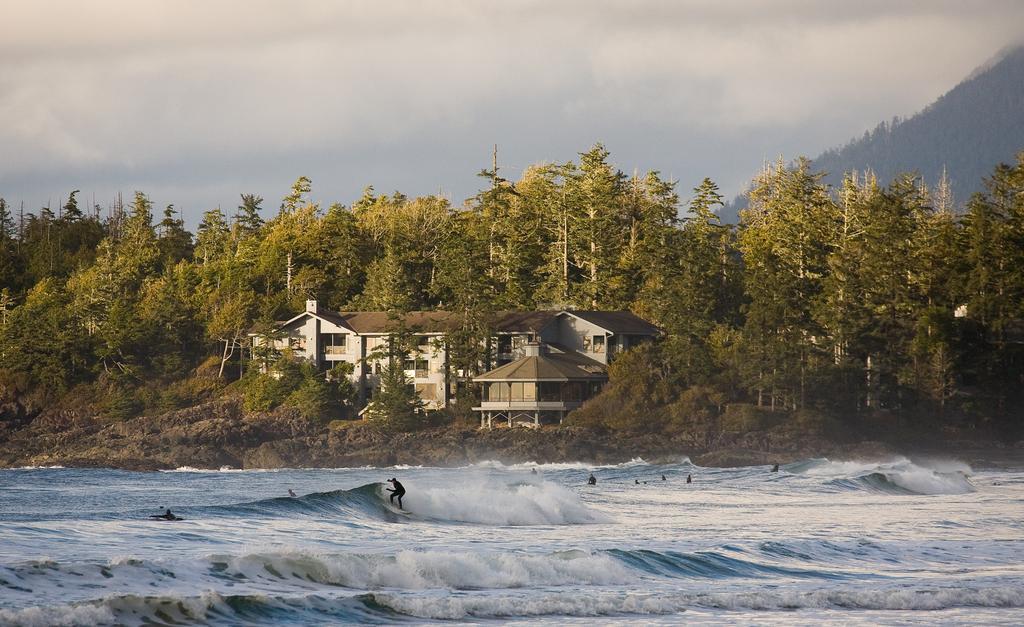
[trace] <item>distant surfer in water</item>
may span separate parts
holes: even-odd
[[[692,483],[692,475],[690,474],[688,474],[686,480],[687,485]]]
[[[772,467],[771,472],[776,473],[779,471],[779,464],[776,464]]]
[[[171,521],[182,520],[182,519],[173,514],[169,508],[165,508],[165,513],[158,515],[151,515],[150,518],[152,519],[167,520]]]
[[[404,509],[402,503],[402,497],[405,495],[406,491],[404,487],[395,477],[387,481],[393,485],[394,489],[388,488],[388,491],[391,492],[390,499],[391,504],[393,504],[397,497],[399,509]]]
[[[297,496],[292,489],[288,489],[288,493],[289,497],[295,497]]]
[[[591,473],[588,479],[588,485],[595,485],[597,484],[597,480],[593,473]]]

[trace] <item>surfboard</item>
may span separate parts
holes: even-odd
[[[396,506],[391,503],[387,497],[383,498],[385,509],[393,513],[401,515],[409,516],[410,512],[404,509],[400,509]]]

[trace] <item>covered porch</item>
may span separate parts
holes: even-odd
[[[601,365],[590,360],[582,361],[580,356],[546,352],[541,344],[532,343],[527,346],[527,355],[516,361],[474,378],[474,382],[482,384],[482,399],[480,405],[472,410],[480,412],[481,428],[494,428],[496,420],[499,426],[524,426],[536,428],[543,424],[560,424],[569,412],[577,408],[598,392],[607,378]]]

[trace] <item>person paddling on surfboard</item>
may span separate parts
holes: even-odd
[[[173,514],[169,508],[165,508],[165,513],[160,515],[151,515],[150,518],[153,519],[168,520],[170,521],[181,520],[180,518]]]
[[[390,496],[390,501],[392,505],[397,497],[399,509],[404,509],[402,505],[402,498],[406,492],[404,487],[395,477],[387,481],[393,485],[395,489],[388,488],[387,490],[392,493]]]

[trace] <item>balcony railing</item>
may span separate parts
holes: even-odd
[[[505,410],[530,410],[534,411],[563,410],[569,410],[577,408],[582,405],[582,401],[547,401],[541,400],[489,401],[485,400],[480,402],[479,406],[473,409],[478,410],[498,411]]]
[[[347,353],[346,346],[324,346],[324,354],[329,355],[339,355]]]

